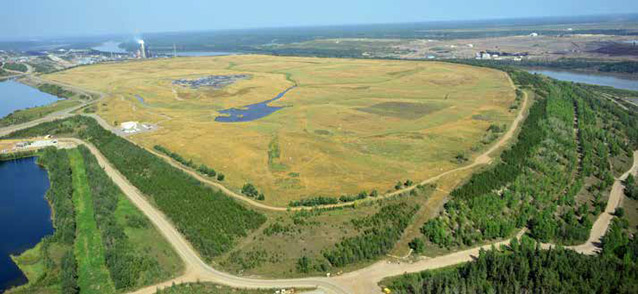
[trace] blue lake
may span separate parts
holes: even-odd
[[[529,73],[539,73],[554,78],[558,80],[567,81],[605,86],[609,86],[620,89],[633,90],[638,91],[638,80],[627,79],[609,75],[579,73],[567,71],[543,70],[530,70]]]
[[[45,236],[54,233],[51,218],[51,211],[48,203],[44,198],[49,186],[47,171],[37,165],[35,157],[6,161],[0,161],[0,236],[3,236],[0,240],[0,293],[13,286],[27,283],[26,278],[10,258],[11,254],[16,255],[36,245]]]
[[[262,118],[283,108],[284,107],[280,107],[270,106],[268,104],[281,98],[289,91],[297,86],[293,86],[283,91],[273,98],[259,103],[244,106],[241,108],[232,108],[218,111],[223,115],[215,117],[215,121],[222,122],[243,122],[256,120]]]
[[[4,81],[0,81],[0,118],[4,117],[9,114],[17,110],[50,104],[58,100],[59,98],[50,94],[42,92],[37,89],[15,81],[13,80],[8,80]]]

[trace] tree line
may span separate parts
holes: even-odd
[[[50,187],[47,192],[46,197],[51,204],[54,216],[53,220],[55,231],[52,241],[56,241],[66,245],[66,250],[60,262],[60,293],[79,293],[79,287],[77,283],[77,266],[72,247],[74,243],[76,227],[75,210],[72,198],[73,192],[71,169],[68,156],[65,150],[58,150],[54,148],[46,148],[38,159],[38,163],[46,167],[49,175]],[[48,249],[48,245],[44,255],[49,255]],[[55,272],[48,269],[46,273]]]
[[[39,90],[43,92],[48,93],[57,97],[66,99],[70,98],[75,95],[75,93],[71,91],[67,90],[60,86],[53,84],[52,84],[45,83],[38,86],[38,90]]]
[[[165,147],[158,145],[154,145],[152,148],[170,157],[185,166],[191,168],[204,175],[212,178],[216,178],[218,181],[222,181],[225,179],[225,175],[222,173],[218,173],[215,169],[211,168],[204,164],[196,165],[192,159],[188,160],[183,157],[179,154],[171,151]]]

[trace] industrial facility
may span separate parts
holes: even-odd
[[[140,46],[135,57],[143,59],[150,58],[151,56],[151,52],[150,54],[149,48],[145,43],[145,41],[140,39],[138,42]]]

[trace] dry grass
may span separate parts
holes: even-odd
[[[290,200],[322,195],[333,196],[375,189],[386,192],[399,180],[422,180],[458,166],[452,159],[461,151],[471,155],[470,148],[477,145],[491,123],[510,123],[516,113],[507,111],[514,98],[514,92],[505,74],[494,70],[447,63],[373,60],[330,59],[245,55],[237,56],[184,58],[142,61],[81,67],[45,76],[47,78],[110,94],[99,107],[98,114],[111,123],[133,120],[160,124],[160,130],[135,136],[134,140],[148,147],[160,144],[200,163],[204,163],[226,174],[228,187],[238,190],[245,182],[252,182],[266,194],[266,203],[285,206]],[[273,105],[290,106],[256,121],[240,123],[222,123],[213,121],[219,110],[268,100],[292,84],[294,80],[299,86]],[[221,90],[193,89],[171,85],[171,80],[179,78],[195,78],[207,75],[238,74],[251,74],[251,79],[240,81]],[[275,140],[280,152],[280,158],[268,160]],[[143,96],[145,103],[138,101],[134,95]],[[404,108],[407,115],[400,116]]]

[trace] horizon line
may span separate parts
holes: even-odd
[[[0,42],[27,42],[50,41],[55,41],[55,39],[65,39],[104,38],[108,37],[119,38],[129,35],[160,34],[183,33],[212,32],[253,31],[279,29],[291,29],[345,27],[387,25],[436,24],[454,24],[452,23],[466,24],[497,21],[536,20],[544,19],[549,20],[553,19],[558,20],[563,19],[565,24],[569,23],[576,24],[578,19],[585,18],[600,18],[627,17],[636,19],[622,20],[618,22],[629,21],[634,21],[638,22],[638,12],[627,12],[629,13],[589,14],[578,15],[546,16],[512,17],[492,18],[454,19],[444,20],[430,20],[387,22],[353,23],[329,24],[278,26],[255,26],[217,29],[213,28],[201,29],[173,30],[175,31],[165,30],[132,33],[128,32],[115,33],[99,32],[83,34],[66,34],[55,36],[38,36],[11,38],[6,38],[0,37]],[[608,19],[609,22],[614,22],[614,19]],[[515,24],[503,24],[506,25],[517,25]],[[562,24],[558,22],[554,24]]]

